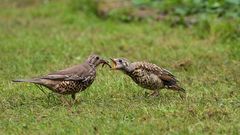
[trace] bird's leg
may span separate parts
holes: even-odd
[[[159,90],[155,90],[150,94],[148,95],[150,96],[157,97],[159,94]]]
[[[75,94],[71,94],[72,99],[75,100],[76,99],[76,95]]]
[[[73,100],[73,104],[75,104],[77,102],[76,98],[76,94],[71,94],[71,96]]]
[[[65,105],[69,105],[72,104],[68,101],[64,95],[59,95],[60,97],[61,102],[65,104]]]

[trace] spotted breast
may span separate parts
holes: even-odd
[[[132,63],[135,68],[133,71],[128,73],[128,75],[132,78],[134,82],[138,84],[140,86],[144,88],[146,88],[152,90],[160,89],[164,87],[164,85],[161,79],[155,74],[149,70],[146,69],[150,68],[144,63],[137,62],[133,63]],[[153,65],[151,65],[152,68],[156,67]],[[150,66],[149,64],[148,66]]]
[[[178,81],[172,73],[167,70],[156,65],[152,63],[142,61],[136,62],[131,62],[129,61],[125,58],[111,58],[111,59],[113,63],[113,69],[115,70],[119,70],[131,77],[134,82],[140,86],[144,88],[149,89],[154,91],[151,95],[157,96],[159,92],[159,90],[165,88],[177,91],[185,94],[185,89],[184,89],[177,83]]]
[[[90,55],[86,61],[84,63],[80,64],[61,70],[51,73],[48,74],[43,76],[30,79],[21,79],[13,80],[13,82],[27,82],[32,83],[46,87],[54,92],[61,94],[71,94],[72,98],[75,99],[75,94],[81,91],[83,91],[92,84],[95,79],[96,75],[96,69],[100,64],[104,65],[106,64],[110,66],[107,61],[106,61],[99,56],[97,55]]]

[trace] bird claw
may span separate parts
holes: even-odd
[[[150,94],[147,96],[155,97],[159,96],[159,91],[155,91]]]

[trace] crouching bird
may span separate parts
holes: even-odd
[[[111,60],[113,63],[112,69],[116,70],[120,70],[124,73],[131,77],[134,82],[140,86],[147,89],[153,90],[153,93],[149,95],[154,96],[158,96],[159,94],[159,90],[164,88],[169,89],[180,92],[182,93],[180,95],[182,98],[185,97],[185,90],[181,87],[179,86],[178,81],[174,75],[170,72],[169,71],[154,64],[146,62],[134,62],[132,63],[127,60],[128,59],[122,58],[116,58],[112,59],[111,57]]]
[[[84,63],[70,67],[70,68],[65,69],[52,73],[49,74],[45,76],[33,78],[31,79],[23,79],[11,80],[14,82],[27,82],[36,84],[42,86],[46,87],[56,93],[63,94],[63,95],[70,94],[75,101],[75,94],[79,92],[83,91],[92,84],[95,79],[96,75],[96,69],[101,63],[103,67],[106,64],[111,67],[108,63],[108,62],[101,58],[97,55],[90,55]]]

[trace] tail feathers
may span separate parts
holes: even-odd
[[[184,93],[186,93],[186,90],[184,88],[180,87],[179,88],[178,90]]]
[[[181,98],[184,99],[186,98],[186,90],[178,85],[177,84],[175,85],[168,86],[166,87],[172,90],[178,91],[180,95]]]
[[[26,82],[38,84],[42,84],[42,83],[41,79],[35,78],[33,79],[20,79],[12,80],[12,82]]]
[[[167,88],[181,92],[186,93],[186,90],[178,85],[169,85],[171,86],[167,86]]]

